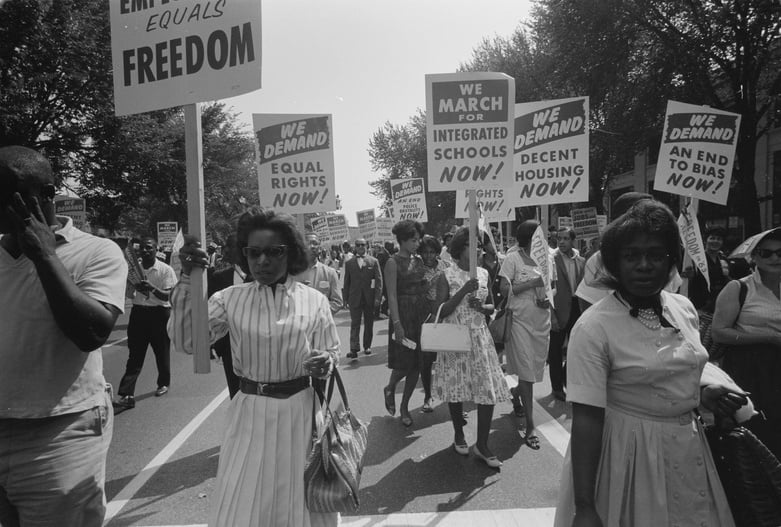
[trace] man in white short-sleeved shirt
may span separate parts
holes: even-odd
[[[76,230],[70,218],[54,216],[54,178],[48,161],[34,150],[18,146],[0,147],[0,305],[5,306],[0,322],[0,357],[3,365],[0,369],[0,525],[15,525],[100,527],[105,516],[105,457],[111,439],[113,414],[102,368],[101,347],[108,338],[118,315],[123,311],[127,266],[116,243]]]

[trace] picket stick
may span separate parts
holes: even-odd
[[[476,203],[476,190],[468,190],[469,224],[469,268],[470,278],[476,278],[477,256],[476,248],[478,243],[477,234],[478,215]]]
[[[549,205],[540,205],[540,223],[546,235],[546,240],[550,236],[549,227]]]
[[[190,234],[196,234],[203,244],[205,237],[204,188],[203,176],[201,113],[200,103],[184,105],[185,123],[185,133],[188,223],[188,230]],[[210,355],[208,335],[207,290],[206,274],[203,269],[195,267],[190,274],[191,286],[190,296],[192,309],[192,336],[194,373],[210,373]]]

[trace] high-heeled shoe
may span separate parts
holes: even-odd
[[[458,444],[454,442],[452,446],[453,446],[454,451],[458,454],[464,456],[468,456],[469,454],[469,447],[466,443],[460,444]]]
[[[471,451],[474,456],[479,459],[486,463],[489,467],[498,469],[504,464],[495,456],[487,457],[482,454],[478,449],[476,443],[471,447]]]
[[[386,410],[391,416],[394,416],[396,412],[395,403],[395,395],[393,391],[388,387],[384,387],[383,390],[384,398],[384,402]]]
[[[412,418],[411,417],[408,413],[401,412],[401,422],[404,426],[408,428],[412,426],[413,422]]]

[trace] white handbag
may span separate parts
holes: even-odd
[[[421,350],[429,352],[452,352],[463,353],[471,351],[471,343],[470,330],[468,325],[439,322],[442,305],[440,305],[434,322],[426,322],[422,325],[421,334]]]

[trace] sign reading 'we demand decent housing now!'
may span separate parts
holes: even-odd
[[[250,92],[261,87],[261,4],[259,0],[220,0],[175,2],[167,0],[110,0],[110,10],[115,103],[116,115],[125,115],[230,97]]]

